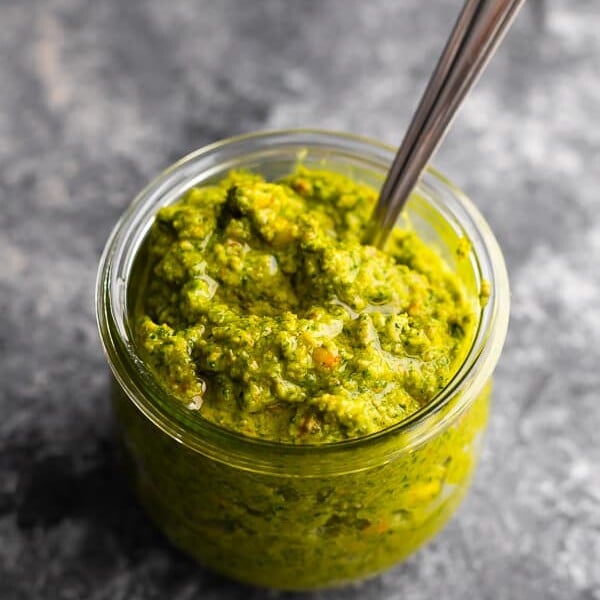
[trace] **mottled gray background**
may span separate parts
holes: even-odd
[[[6,600],[256,599],[280,596],[242,587],[202,570],[170,547],[141,514],[115,471],[107,397],[108,378],[95,328],[92,302],[96,263],[110,229],[135,192],[179,155],[224,136],[263,128],[313,126],[360,133],[397,144],[460,3],[456,0],[0,0],[0,599]],[[463,111],[435,162],[481,206],[504,248],[512,281],[512,321],[506,349],[497,372],[495,406],[483,459],[472,493],[454,521],[436,541],[401,566],[365,585],[313,596],[320,599],[577,599],[600,600],[600,33],[600,4],[595,0],[531,0]]]

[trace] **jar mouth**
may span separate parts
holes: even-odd
[[[433,207],[453,221],[452,226],[460,229],[471,243],[470,259],[478,281],[488,280],[491,284],[491,294],[486,305],[482,307],[471,345],[455,375],[438,394],[422,408],[396,424],[365,436],[322,444],[295,444],[249,437],[192,415],[158,383],[135,349],[134,338],[128,322],[129,315],[127,295],[134,260],[149,230],[158,207],[173,201],[187,189],[223,170],[230,170],[228,163],[260,151],[261,155],[274,156],[283,149],[305,149],[355,160],[359,164],[385,172],[394,157],[395,149],[383,143],[356,135],[311,129],[293,129],[260,132],[228,138],[206,146],[187,155],[165,170],[136,197],[117,223],[108,240],[100,261],[96,285],[96,307],[98,327],[106,356],[116,381],[139,410],[165,433],[193,449],[223,461],[220,450],[225,443],[230,455],[226,461],[254,470],[259,466],[269,470],[274,452],[287,456],[306,453],[335,454],[359,446],[380,446],[387,456],[392,452],[409,450],[434,435],[444,423],[462,410],[489,379],[499,357],[508,327],[509,301],[508,276],[501,251],[487,223],[474,205],[454,184],[432,167],[427,168],[417,190],[432,190],[443,197],[444,203]],[[433,426],[429,426],[454,399],[454,408]],[[391,451],[385,441],[404,436],[404,442],[395,444]]]

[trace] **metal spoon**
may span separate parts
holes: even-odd
[[[404,205],[426,165],[443,139],[458,109],[484,69],[525,0],[466,0],[463,7],[389,171],[373,213],[366,241],[381,248],[385,243]]]

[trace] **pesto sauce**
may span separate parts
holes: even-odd
[[[396,227],[384,251],[362,243],[376,196],[374,190],[337,173],[301,168],[278,182],[268,182],[254,173],[232,172],[216,185],[193,188],[174,204],[159,210],[148,239],[149,271],[141,296],[143,300],[137,319],[137,335],[142,355],[166,389],[200,417],[245,435],[287,443],[325,443],[363,436],[396,424],[427,404],[449,381],[470,344],[475,316],[458,279],[437,254],[413,233]]]

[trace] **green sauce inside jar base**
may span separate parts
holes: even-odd
[[[374,190],[336,173],[302,168],[275,184],[251,173],[233,172],[216,185],[191,189],[174,205],[159,210],[148,241],[149,268],[137,330],[143,356],[167,390],[200,417],[245,435],[287,443],[325,443],[364,436],[398,423],[427,404],[449,382],[470,342],[475,317],[457,277],[413,232],[396,228],[384,252],[362,242],[376,196]]]
[[[116,385],[113,401],[130,474],[141,503],[173,543],[212,569],[251,584],[291,591],[334,586],[375,575],[406,557],[443,528],[468,489],[488,411],[489,387],[421,444],[392,435],[386,443],[399,444],[399,452],[384,461],[376,442],[350,446],[340,457],[339,469],[319,470],[319,445],[359,438],[397,424],[428,404],[453,376],[471,344],[477,315],[459,280],[436,253],[410,231],[396,229],[384,252],[361,243],[376,196],[373,190],[332,172],[300,169],[279,182],[269,183],[256,175],[235,172],[213,186],[192,189],[175,204],[160,210],[146,243],[143,282],[129,290],[137,296],[135,320],[139,353],[175,403],[181,403],[191,420],[204,419],[246,437],[296,445],[317,444],[299,448],[292,472],[241,465],[233,457],[240,448],[225,447],[216,459],[157,428]],[[450,403],[428,418],[433,429],[454,408]],[[272,456],[274,466],[282,461],[275,443]]]
[[[141,504],[174,545],[215,571],[249,584],[285,590],[307,590],[338,586],[374,576],[405,559],[441,530],[456,510],[467,492],[478,457],[483,432],[487,422],[490,391],[489,385],[451,426],[411,452],[405,452],[393,460],[358,472],[343,473],[355,459],[365,460],[371,452],[368,448],[360,450],[357,458],[350,452],[338,475],[319,475],[310,454],[298,459],[307,477],[256,472],[211,459],[193,450],[159,430],[137,410],[117,386],[113,398],[114,409],[125,448],[126,466]],[[274,449],[273,460],[279,459]]]

